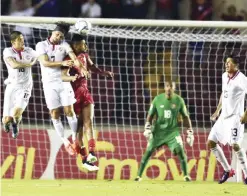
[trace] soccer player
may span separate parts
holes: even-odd
[[[247,77],[243,73],[239,71],[239,61],[238,57],[230,56],[226,58],[225,65],[226,72],[222,76],[222,93],[215,113],[211,116],[211,120],[215,121],[218,118],[211,131],[208,137],[208,145],[211,150],[214,154],[224,169],[224,173],[219,181],[219,185],[220,184],[224,183],[228,178],[233,176],[235,172],[230,166],[221,148],[217,143],[220,143],[224,145],[228,144],[232,146],[241,165],[244,175],[244,181],[247,185],[247,163],[246,154],[244,150],[240,145],[243,139],[244,133],[244,125],[247,121],[247,109],[244,113],[245,94],[247,93]]]
[[[79,67],[74,66],[69,69],[69,76],[66,75],[67,70],[64,71],[64,80],[69,81],[69,77],[71,77],[72,83],[71,83],[75,93],[76,102],[74,105],[74,110],[77,115],[79,120],[78,127],[78,141],[73,145],[76,150],[78,154],[79,152],[82,156],[83,166],[85,162],[88,169],[96,169],[92,163],[93,168],[88,168],[88,162],[91,163],[97,161],[95,154],[95,139],[93,131],[94,104],[93,99],[89,91],[87,86],[87,82],[86,78],[81,75],[81,71]],[[86,37],[76,34],[74,34],[72,38],[71,45],[72,48],[75,53],[83,66],[94,73],[104,76],[112,78],[114,73],[108,71],[104,71],[98,68],[92,61],[87,53],[88,49],[86,42]],[[86,133],[88,141],[88,147],[89,153],[87,157],[86,150],[82,142],[83,128]],[[78,78],[75,80],[74,75]]]
[[[180,135],[180,129],[178,123],[178,118],[181,113],[184,123],[187,127],[187,136],[186,140],[189,145],[192,146],[194,141],[194,137],[190,118],[188,113],[183,99],[178,95],[174,93],[175,85],[170,81],[165,81],[165,92],[155,97],[151,105],[146,119],[144,135],[148,140],[147,148],[142,158],[140,167],[138,171],[138,175],[135,181],[140,181],[145,167],[149,159],[154,151],[158,148],[164,145],[168,146],[168,147],[174,155],[177,155],[180,161],[185,181],[192,181],[188,173],[187,162],[187,158],[184,150],[183,143],[182,139]]]
[[[71,67],[74,63],[77,66],[81,66],[74,53],[68,43],[64,41],[64,37],[69,30],[69,25],[62,23],[57,25],[55,29],[52,32],[51,36],[44,41],[39,42],[36,46],[36,50],[41,67],[42,80],[44,93],[47,106],[50,111],[51,117],[54,127],[58,134],[61,138],[64,143],[66,150],[71,154],[73,154],[73,149],[68,139],[64,135],[64,128],[61,121],[60,116],[60,107],[62,106],[67,117],[68,122],[72,131],[72,138],[75,142],[76,138],[77,124],[77,119],[73,109],[73,105],[75,102],[74,93],[70,83],[62,81],[62,73],[61,66]],[[63,60],[66,55],[70,56],[71,60]],[[86,74],[86,70],[81,69],[82,74]]]
[[[31,48],[25,47],[24,42],[24,38],[21,32],[17,31],[13,31],[10,35],[10,39],[12,47],[5,48],[3,52],[3,59],[7,67],[8,71],[8,79],[4,81],[7,86],[5,90],[4,99],[3,117],[2,119],[5,129],[7,133],[11,130],[11,124],[12,126],[12,137],[15,138],[18,136],[19,130],[19,124],[22,118],[22,114],[27,106],[29,101],[33,84],[31,68],[36,62],[37,60],[35,51]]]

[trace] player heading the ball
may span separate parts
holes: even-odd
[[[62,72],[61,67],[71,67],[72,65],[81,66],[79,61],[68,43],[64,41],[64,38],[69,31],[70,25],[63,23],[59,23],[56,27],[52,32],[51,36],[45,40],[37,43],[36,48],[39,57],[38,59],[40,63],[41,69],[42,80],[44,93],[47,106],[50,111],[51,117],[54,127],[58,134],[61,138],[64,143],[66,150],[72,154],[73,154],[73,149],[68,139],[64,135],[64,128],[61,121],[60,116],[60,107],[63,107],[66,116],[70,127],[72,131],[72,139],[75,140],[76,138],[77,124],[77,119],[73,109],[73,105],[76,101],[74,97],[74,93],[70,83],[62,81]],[[68,55],[70,56],[71,60],[63,60]],[[82,69],[82,74],[87,74],[86,70]]]
[[[74,108],[75,112],[78,117],[78,136],[77,140],[73,145],[77,153],[81,155],[83,167],[87,168],[90,172],[98,169],[99,168],[92,164],[98,160],[95,154],[96,139],[96,135],[93,129],[94,107],[94,103],[93,98],[88,88],[87,79],[81,73],[81,68],[76,66],[71,66],[73,67],[64,69],[63,76],[63,81],[71,81],[72,86],[74,91],[76,100],[78,100],[74,104]],[[81,63],[81,65],[91,72],[103,76],[113,78],[113,73],[109,71],[102,70],[95,65],[92,61],[88,53],[88,47],[86,41],[88,37],[82,35],[74,34],[71,41],[71,46],[74,52]],[[88,142],[88,146],[89,154],[87,155],[86,149],[83,143],[83,131],[85,131]]]

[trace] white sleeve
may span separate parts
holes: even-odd
[[[13,55],[11,51],[10,52],[9,48],[5,48],[3,52],[3,59],[5,59],[9,57],[13,57]]]
[[[86,3],[82,5],[81,8],[81,12],[83,15],[87,12],[87,8]]]
[[[246,95],[247,93],[247,77],[245,76],[243,76],[242,82],[242,86],[245,93]]]
[[[97,10],[94,17],[101,17],[101,8],[99,4],[98,3]]]
[[[31,54],[33,58],[37,58],[38,56],[36,51],[31,48]]]
[[[24,12],[24,16],[33,16],[35,14],[35,10],[32,6],[31,8],[29,8],[23,11]]]
[[[36,54],[38,58],[40,56],[46,54],[45,48],[43,44],[41,43],[43,42],[38,42],[36,46]]]
[[[65,47],[66,54],[69,54],[69,52],[73,52],[72,48],[70,46],[67,42],[64,42],[63,45],[64,49]]]

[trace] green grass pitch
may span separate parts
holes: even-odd
[[[130,181],[115,181],[83,180],[7,180],[3,179],[1,183],[2,186],[1,191],[3,196],[236,196],[247,196],[247,186],[241,183],[227,183],[220,185],[215,182],[197,182],[163,181],[144,181],[138,182]]]

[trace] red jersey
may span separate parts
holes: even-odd
[[[74,105],[74,110],[77,115],[79,115],[84,107],[89,104],[94,104],[93,98],[92,97],[88,89],[87,85],[87,81],[85,77],[81,75],[81,69],[78,67],[74,66],[70,68],[69,72],[71,76],[78,75],[78,78],[73,82],[71,82],[75,95],[76,102]],[[77,57],[82,63],[87,69],[88,56],[88,53],[82,53],[77,56]]]
[[[79,86],[83,86],[87,88],[87,81],[85,77],[83,75],[82,77],[81,71],[79,67],[74,66],[70,68],[69,72],[71,76],[73,76],[77,74],[78,76],[77,80],[73,82],[71,82],[71,84],[74,90],[78,88]],[[87,70],[87,65],[88,53],[79,53],[81,54],[77,55],[78,60],[86,67]]]

